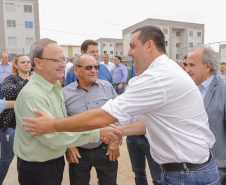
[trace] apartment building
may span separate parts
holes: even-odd
[[[0,3],[0,53],[5,52],[9,53],[11,60],[18,54],[25,54],[29,55],[30,51],[30,47],[35,41],[40,39],[39,17],[39,13],[38,0],[1,0]]]
[[[100,53],[99,61],[103,61],[103,58],[104,54],[108,54],[111,62],[115,61],[114,60],[114,56],[123,56],[123,43],[122,39],[105,38],[100,38],[95,41],[99,43],[98,44],[99,55]]]
[[[80,56],[81,52],[81,46],[79,45],[60,45],[60,46],[63,50],[63,52],[66,58],[73,58],[75,54],[79,54]]]
[[[194,46],[203,44],[204,42],[204,24],[200,24],[184,22],[172,21],[167,20],[153,19],[150,18],[148,19],[131,26],[127,28],[122,31],[123,45],[123,52],[126,56],[129,49],[129,44],[132,33],[134,31],[138,28],[147,25],[151,25],[158,26],[163,32],[165,36],[166,44],[166,53],[168,57],[175,61],[182,60],[189,52]],[[125,56],[125,60],[131,60],[131,58]]]
[[[226,44],[222,44],[220,45],[219,46],[219,61],[221,62],[225,62],[226,64]]]

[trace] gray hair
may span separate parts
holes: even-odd
[[[41,39],[32,44],[30,50],[30,60],[32,67],[35,67],[34,60],[34,58],[42,58],[42,56],[44,49],[48,44],[53,43],[57,43],[56,41],[46,38],[42,38],[44,39]]]
[[[201,61],[203,64],[210,63],[211,65],[210,73],[214,75],[217,75],[219,70],[218,71],[219,67],[219,63],[217,54],[211,47],[204,45],[197,47],[192,51],[199,49],[202,49],[203,50],[202,61]]]
[[[90,57],[94,59],[96,62],[95,58],[87,54],[81,54],[83,55],[79,55],[74,58],[73,63],[74,66],[77,66],[81,64],[80,61],[81,57],[84,57],[82,56],[86,57],[85,56]]]

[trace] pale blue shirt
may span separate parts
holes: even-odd
[[[3,111],[6,106],[7,102],[4,100],[0,100],[0,113]]]
[[[213,75],[210,77],[201,84],[198,86],[198,90],[199,89],[201,94],[203,98],[204,99],[207,92],[211,83],[214,78],[214,75]]]
[[[12,75],[12,64],[13,63],[9,62],[4,66],[1,61],[0,64],[0,84],[2,84],[5,78],[9,76],[11,73]]]

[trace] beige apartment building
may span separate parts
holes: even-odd
[[[220,45],[219,46],[219,61],[221,62],[225,62],[226,64],[226,44],[222,44]]]
[[[122,39],[106,38],[100,38],[95,41],[98,42],[98,48],[100,56],[99,59],[100,62],[104,60],[103,59],[104,54],[108,54],[111,62],[115,61],[114,60],[114,56],[121,56],[122,58],[123,54],[123,43]]]
[[[5,52],[9,53],[11,60],[18,54],[25,54],[29,55],[30,51],[30,47],[35,41],[40,39],[39,15],[39,7],[38,0],[24,0],[20,1],[16,0],[1,0],[0,3],[0,53]]]
[[[122,29],[123,47],[123,52],[125,55],[125,60],[131,60],[131,58],[130,57],[126,57],[129,49],[129,44],[132,33],[134,31],[138,28],[147,25],[151,25],[158,26],[163,32],[165,36],[166,42],[166,53],[168,57],[175,61],[183,60],[184,56],[186,56],[192,48],[193,47],[197,45],[200,45],[204,43],[204,24],[200,24],[184,22],[172,21],[167,20],[153,19],[150,18],[143,21],[129,27],[123,30]]]

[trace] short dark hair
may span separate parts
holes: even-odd
[[[35,67],[34,60],[32,59],[37,58],[42,58],[42,56],[44,49],[47,45],[51,43],[56,43],[57,45],[57,42],[53,40],[46,38],[42,38],[44,39],[41,39],[32,44],[30,48],[30,60],[32,67]]]
[[[82,43],[81,48],[81,52],[82,50],[85,54],[86,53],[89,45],[98,45],[98,43],[96,41],[92,40],[86,40]]]
[[[224,65],[222,64],[226,65],[226,62],[221,62],[220,65]]]
[[[114,56],[118,58],[119,61],[120,59],[120,64],[122,62],[122,58],[119,56]]]
[[[155,26],[144,26],[137,29],[132,33],[140,32],[138,38],[141,42],[144,45],[147,41],[152,40],[154,43],[156,47],[159,52],[163,52],[166,53],[166,48],[165,37],[163,33],[159,27]]]

